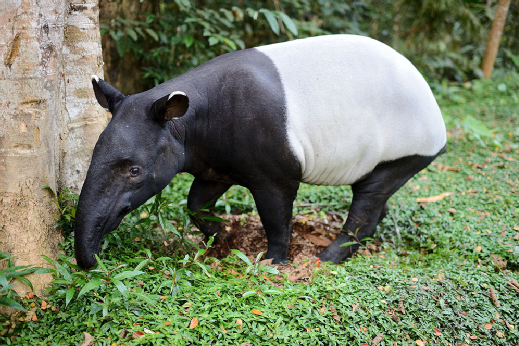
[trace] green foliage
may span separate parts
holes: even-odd
[[[6,269],[0,269],[0,306],[4,306],[21,310],[25,310],[23,306],[19,302],[19,296],[13,288],[17,285],[10,283],[14,280],[18,280],[28,286],[32,289],[32,283],[26,278],[23,276],[34,272],[38,269],[31,266],[15,266],[12,257],[6,253],[0,251],[0,268],[6,266]],[[7,318],[2,313],[0,318]]]
[[[171,0],[162,2],[155,12],[147,15],[145,20],[139,21],[115,18],[102,26],[102,33],[111,37],[115,42],[120,55],[132,53],[140,60],[145,78],[153,85],[168,80],[189,70],[216,56],[239,49],[311,36],[342,33],[366,35],[387,43],[406,56],[430,79],[465,81],[481,76],[480,65],[497,3],[480,0],[396,0],[335,1],[331,0],[278,0],[271,2],[245,1],[210,1]],[[519,31],[519,23],[511,18],[519,7],[512,4],[497,61],[498,66],[517,66],[518,42],[515,33]]]
[[[72,233],[74,229],[75,215],[76,213],[79,196],[70,192],[68,189],[64,189],[63,192],[55,192],[48,186],[42,188],[48,190],[55,198],[52,202],[58,207],[59,214],[55,215],[54,218],[57,219],[54,228],[61,227],[62,231],[67,234]]]

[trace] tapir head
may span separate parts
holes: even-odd
[[[161,191],[182,168],[184,163],[184,151],[183,144],[172,136],[168,120],[183,116],[190,105],[186,94],[176,91],[155,98],[156,91],[151,91],[126,97],[105,81],[93,75],[92,80],[95,95],[100,105],[112,113],[112,120],[100,136],[94,150],[91,163],[79,199],[75,224],[75,255],[79,266],[83,268],[92,267],[96,262],[93,255],[98,253],[103,236],[117,228],[123,217],[141,205],[148,199]]]

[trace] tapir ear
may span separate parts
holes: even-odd
[[[168,95],[161,98],[154,102],[152,106],[151,113],[152,118],[162,124],[166,124],[164,122],[184,116],[187,111],[189,107],[189,99],[186,94],[180,91],[175,91]]]
[[[120,93],[117,89],[95,75],[92,75],[91,80],[92,78],[93,89],[97,100],[100,105],[108,111],[113,112],[113,106],[119,101],[125,97],[124,95]]]

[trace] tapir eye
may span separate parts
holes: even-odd
[[[137,176],[140,172],[140,168],[136,167],[130,167],[129,171],[131,176]]]

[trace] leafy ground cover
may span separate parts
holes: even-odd
[[[191,176],[178,175],[162,194],[131,214],[120,227],[106,238],[97,267],[89,272],[81,271],[74,265],[71,234],[63,244],[64,254],[56,261],[49,261],[56,280],[44,295],[36,292],[16,300],[26,308],[2,323],[0,344],[27,345],[430,345],[515,345],[519,343],[519,94],[519,74],[501,72],[495,82],[477,81],[466,85],[432,84],[449,127],[448,152],[408,182],[390,201],[391,210],[378,229],[377,238],[342,265],[319,263],[313,256],[340,231],[340,222],[346,218],[351,194],[349,187],[301,186],[294,208],[295,224],[290,255],[293,262],[285,267],[272,267],[256,257],[267,248],[250,194],[245,188],[233,187],[217,204],[218,215],[230,221],[224,224],[228,240],[207,249],[189,222],[185,204]]]

